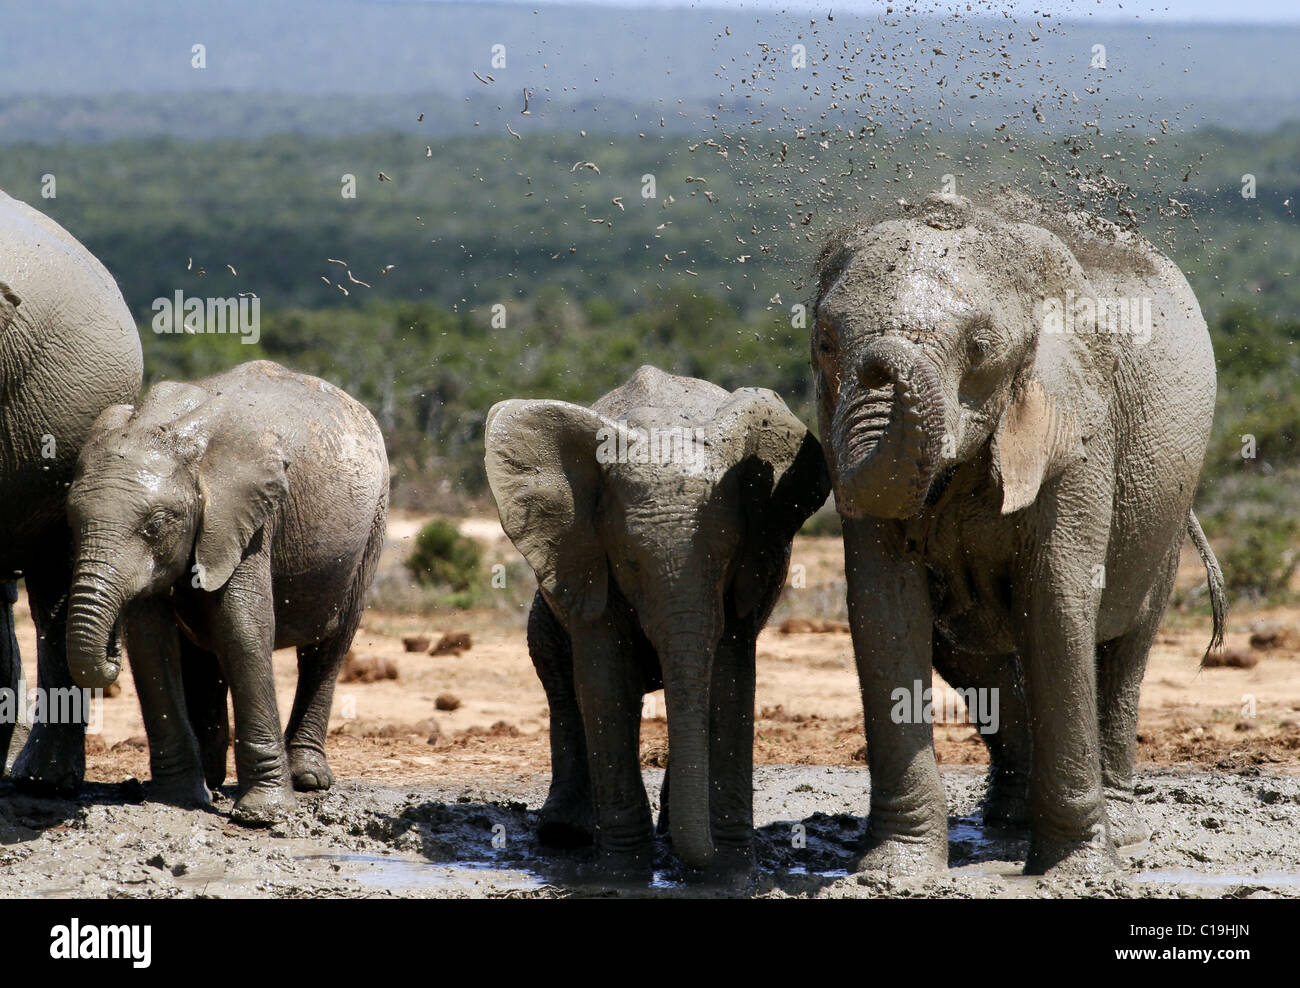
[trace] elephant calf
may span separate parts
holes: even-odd
[[[670,755],[663,803],[674,848],[688,866],[721,875],[752,869],[752,749],[755,641],[784,584],[793,535],[829,493],[830,481],[821,446],[772,391],[745,388],[731,393],[704,381],[668,375],[648,365],[589,409],[564,402],[509,400],[492,407],[486,424],[486,467],[504,530],[534,569],[540,585],[529,620],[528,647],[550,705],[553,782],[541,815],[541,839],[553,844],[597,840],[601,870],[633,876],[649,874],[653,833],[638,757],[642,696],[662,686],[666,694]]]
[[[296,804],[293,789],[324,789],[333,784],[323,747],[337,672],[354,636],[385,535],[389,482],[385,447],[377,423],[363,406],[329,383],[259,360],[194,383],[161,382],[137,408],[115,405],[101,413],[80,456],[68,501],[76,568],[68,613],[68,656],[72,675],[82,687],[106,687],[120,671],[108,644],[120,617],[149,739],[154,798],[185,805],[204,804],[224,779],[229,730],[226,712],[227,683],[233,698],[239,797],[233,816],[246,823],[268,822]],[[271,661],[273,648],[297,646],[300,679],[287,732],[281,732]]]

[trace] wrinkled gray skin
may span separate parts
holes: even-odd
[[[1072,245],[1040,226],[1004,219],[956,197],[934,195],[902,216],[834,242],[822,256],[812,349],[821,427],[844,525],[849,612],[863,695],[871,784],[870,844],[862,869],[908,872],[946,865],[947,819],[928,723],[893,723],[891,692],[928,679],[931,662],[958,688],[999,688],[1002,731],[989,738],[993,764],[986,821],[1029,820],[1031,839],[1026,871],[1110,869],[1118,864],[1115,846],[1140,841],[1148,834],[1134,807],[1131,781],[1139,689],[1148,651],[1169,596],[1184,532],[1191,532],[1209,571],[1219,641],[1224,611],[1219,571],[1190,510],[1210,431],[1215,395],[1214,356],[1199,306],[1180,271],[1156,250],[1115,230],[1062,226]],[[1152,336],[1144,345],[1130,335],[1041,332],[1048,297],[1067,302],[1067,290],[1077,298],[1138,297],[1152,300]]]
[[[233,701],[239,798],[233,816],[246,823],[270,822],[296,803],[292,789],[324,789],[333,784],[323,747],[337,674],[357,627],[384,538],[389,487],[388,466],[381,432],[367,409],[331,384],[261,360],[194,383],[163,382],[153,387],[139,409],[113,405],[97,419],[79,460],[67,503],[76,559],[68,621],[68,656],[73,677],[83,686],[106,687],[120,670],[107,645],[120,615],[151,749],[152,798],[182,805],[203,805],[224,779],[229,735],[226,712],[227,685]],[[271,664],[272,648],[298,646],[299,679],[289,725],[282,734]]]
[[[76,239],[48,217],[0,192],[0,613],[0,689],[16,690],[22,668],[11,620],[18,576],[25,577],[30,607],[38,634],[38,685],[46,694],[72,688],[65,657],[65,600],[71,578],[64,499],[81,445],[97,415],[109,405],[134,400],[142,378],[141,350],[135,324],[111,275]],[[34,725],[27,742],[13,763],[12,778],[30,789],[74,793],[84,774],[84,722]],[[0,768],[5,764],[15,724],[0,722]]]
[[[651,866],[653,832],[637,754],[643,693],[665,688],[670,754],[663,803],[674,848],[686,865],[718,878],[752,870],[752,749],[755,641],[785,583],[792,537],[829,492],[829,478],[819,443],[773,392],[760,389],[725,390],[703,381],[668,375],[648,365],[589,409],[558,401],[509,400],[493,406],[486,424],[486,466],[504,530],[535,570],[540,588],[530,616],[528,646],[550,704],[553,782],[541,815],[541,838],[557,845],[597,841],[600,873],[645,878]],[[625,419],[631,435],[648,436],[651,429],[703,429],[693,466],[682,455],[645,463],[602,461],[601,440],[616,428]]]

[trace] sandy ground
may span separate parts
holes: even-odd
[[[353,648],[358,658],[388,660],[398,678],[338,685],[327,753],[341,785],[329,796],[308,798],[295,818],[269,834],[230,825],[228,794],[213,813],[184,813],[137,802],[149,775],[143,725],[130,676],[122,676],[120,695],[103,701],[98,724],[88,739],[89,796],[75,803],[28,801],[0,788],[0,894],[178,895],[362,894],[386,891],[401,895],[552,894],[547,860],[532,843],[530,815],[543,800],[549,763],[546,702],[526,652],[524,625],[529,586],[503,590],[497,608],[419,616],[369,611]],[[1251,649],[1248,634],[1261,621],[1281,622],[1297,647],[1298,612],[1278,609],[1232,615],[1227,647],[1259,661],[1251,668],[1199,669],[1209,619],[1172,611],[1151,655],[1142,695],[1139,760],[1161,827],[1114,889],[1090,890],[1069,883],[1048,886],[1048,894],[1174,894],[1186,881],[1137,881],[1142,870],[1254,876],[1239,883],[1293,895],[1300,852],[1300,649]],[[756,755],[759,824],[769,830],[759,890],[765,894],[889,895],[889,884],[860,885],[841,876],[867,807],[865,751],[851,641],[844,632],[782,634],[777,625],[786,618],[844,619],[842,553],[838,539],[800,537],[793,552],[795,581],[758,643]],[[936,724],[935,737],[954,813],[953,862],[968,861],[931,889],[936,894],[1044,894],[1032,880],[1008,878],[1025,851],[1017,842],[982,842],[971,818],[986,754],[970,723]],[[61,871],[52,861],[85,857],[54,852],[62,843],[115,846],[127,840],[146,858],[195,857],[179,876],[141,860],[143,880],[113,879],[99,866]],[[646,698],[641,757],[648,774],[664,764],[666,728],[662,695]],[[470,519],[462,528],[485,545],[484,561],[516,574],[518,558],[494,519]],[[404,651],[402,636],[467,632],[474,644],[462,654],[435,656]],[[778,853],[790,821],[804,821],[824,853],[814,862]],[[418,518],[394,517],[383,570],[397,570],[419,525]],[[281,711],[287,716],[296,677],[295,655],[286,650],[274,656]],[[19,634],[30,682],[35,683],[34,632],[23,601],[19,606]],[[489,819],[506,827],[509,852],[481,845],[481,825]],[[1181,587],[1204,580],[1190,552],[1180,575]],[[1215,847],[1193,853],[1204,837]]]

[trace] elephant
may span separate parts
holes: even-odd
[[[1139,235],[1084,213],[1058,215],[1019,201],[998,209],[938,193],[902,207],[897,215],[833,236],[818,261],[811,350],[820,427],[843,525],[850,623],[861,686],[871,790],[864,870],[915,874],[947,865],[947,815],[928,722],[898,702],[928,681],[931,665],[961,690],[998,690],[1001,728],[989,737],[991,764],[985,822],[1028,822],[1027,873],[1105,871],[1118,867],[1118,848],[1148,835],[1135,807],[1132,779],[1139,691],[1148,652],[1169,598],[1184,532],[1189,532],[1207,570],[1214,610],[1212,649],[1221,644],[1227,605],[1219,567],[1191,509],[1211,428],[1216,388],[1214,355],[1197,301],[1179,269]]]
[[[204,806],[224,780],[229,737],[227,690],[233,703],[238,798],[231,816],[240,823],[271,823],[296,806],[295,790],[328,789],[334,780],[323,750],[335,682],[360,621],[367,592],[385,539],[389,484],[387,456],[379,427],[367,409],[334,385],[268,361],[254,361],[192,383],[165,381],[153,386],[138,408],[115,404],[100,414],[80,455],[67,499],[75,568],[68,608],[68,655],[72,677],[84,687],[103,687],[115,680],[121,665],[106,646],[120,618],[149,742],[153,799],[183,806]],[[273,648],[297,646],[298,683],[287,730],[281,731],[271,660]]]
[[[556,400],[507,400],[492,407],[485,423],[486,470],[503,529],[536,573],[539,585],[528,620],[528,648],[549,703],[552,784],[540,814],[539,838],[550,844],[596,843],[595,869],[601,875],[643,880],[650,873],[654,834],[637,751],[644,693],[664,688],[670,750],[659,822],[691,876],[728,880],[752,871],[752,766],[755,642],[785,584],[793,536],[829,493],[830,481],[820,444],[774,392],[751,387],[729,392],[713,384],[645,366],[589,408]]]
[[[142,381],[142,352],[135,322],[110,272],[68,232],[38,210],[0,191],[0,624],[0,695],[11,699],[0,705],[0,769],[5,765],[15,728],[22,669],[12,622],[18,579],[23,577],[37,634],[38,687],[47,699],[74,690],[65,655],[66,598],[72,577],[64,502],[78,453],[97,415],[111,405],[135,400]],[[12,766],[12,780],[32,790],[69,795],[77,792],[85,772],[84,738],[86,717],[85,706],[50,702],[45,710],[63,709],[62,722],[39,717]]]

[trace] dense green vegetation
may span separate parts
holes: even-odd
[[[1300,316],[1300,245],[1294,210],[1300,202],[1300,124],[1260,136],[1215,131],[1167,138],[1109,137],[1079,158],[1060,139],[940,135],[885,149],[868,137],[818,141],[670,136],[541,134],[519,141],[505,135],[427,142],[399,133],[333,138],[279,137],[194,143],[161,138],[103,144],[15,145],[0,154],[0,188],[37,205],[75,233],[111,269],[142,323],[157,296],[258,294],[264,314],[292,307],[358,309],[373,299],[427,300],[455,310],[531,300],[552,286],[583,300],[597,297],[622,316],[676,290],[721,297],[746,316],[786,306],[803,291],[809,265],[825,235],[878,203],[935,189],[950,172],[961,192],[978,195],[980,183],[1016,180],[1033,188],[1043,171],[1064,187],[1073,166],[1098,167],[1132,191],[1098,202],[1105,214],[1118,220],[1117,206],[1134,209],[1152,238],[1167,246],[1189,275],[1210,317],[1232,301],[1253,300],[1267,313]],[[1243,174],[1256,176],[1256,198],[1241,197]],[[356,176],[356,199],[342,197],[344,175]],[[55,177],[57,197],[41,197],[45,175]],[[644,175],[654,175],[656,198],[642,197]]]

